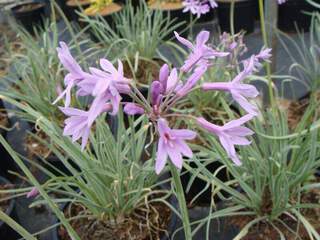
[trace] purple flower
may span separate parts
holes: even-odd
[[[226,151],[229,158],[231,158],[233,162],[237,165],[241,165],[241,162],[236,153],[234,145],[249,145],[251,142],[245,137],[254,134],[254,132],[248,128],[240,125],[242,125],[252,119],[255,116],[248,114],[239,119],[233,120],[229,122],[223,126],[218,126],[209,122],[203,118],[198,118],[197,123],[202,127],[218,137],[221,144]]]
[[[234,100],[244,109],[249,113],[253,115],[257,115],[258,111],[257,107],[249,102],[246,98],[255,98],[259,93],[255,86],[248,84],[243,84],[242,82],[247,76],[251,75],[254,69],[254,65],[255,57],[253,56],[248,62],[247,66],[245,66],[244,70],[237,75],[231,82],[221,82],[205,83],[201,86],[203,90],[217,90],[226,91],[230,92]]]
[[[39,193],[39,192],[36,187],[34,187],[31,189],[32,190],[28,192],[26,196],[28,198],[32,198],[36,197]]]
[[[174,67],[170,73],[169,68],[167,64],[164,64],[161,68],[159,74],[159,82],[161,83],[162,87],[161,95],[162,93],[163,95],[167,94],[175,88],[174,91],[177,91],[181,86],[182,85],[177,82],[179,81],[178,76],[177,69],[175,68]]]
[[[90,78],[90,74],[84,72],[80,66],[72,56],[68,47],[65,42],[60,42],[60,49],[58,46],[57,50],[60,61],[64,67],[64,68],[68,70],[70,72],[65,76],[64,83],[66,87],[66,88],[57,98],[54,102],[53,104],[57,103],[60,100],[65,96],[66,98],[65,103],[65,107],[69,107],[71,100],[71,90],[75,85],[80,83],[82,81],[87,78]]]
[[[199,0],[186,0],[182,3],[184,7],[183,13],[184,12],[188,12],[189,10],[192,14],[197,15],[198,19],[201,15],[208,13],[210,10],[210,6],[206,3],[204,3]]]
[[[217,7],[218,5],[215,0],[184,0],[183,3],[182,3],[185,8],[184,8],[183,12],[187,12],[189,11],[193,14],[195,15],[196,14],[198,18],[203,14],[205,14],[210,11],[210,7],[213,8]]]
[[[91,127],[93,122],[92,119],[92,115],[90,115],[90,111],[84,111],[79,109],[73,108],[60,108],[60,110],[66,115],[70,117],[65,120],[65,127],[63,133],[64,136],[72,136],[72,142],[74,142],[81,138],[82,138],[82,143],[81,147],[83,151],[87,143],[89,136]],[[111,109],[111,105],[110,104],[106,104],[106,105],[99,109],[99,114],[105,111],[109,111]]]
[[[124,112],[128,115],[140,115],[144,113],[145,112],[143,108],[139,105],[134,103],[127,103],[126,105],[125,103]]]
[[[111,93],[112,95],[116,95],[116,93],[130,93],[130,85],[129,87],[130,80],[124,77],[123,72],[123,66],[122,62],[118,59],[118,69],[115,68],[112,63],[105,59],[101,59],[100,64],[101,68],[105,71],[95,68],[91,67],[90,70],[91,74],[91,78],[88,78],[80,83],[78,85],[80,89],[78,94],[83,95],[82,93],[89,93],[94,96],[97,96],[107,92]]]
[[[159,139],[157,152],[156,163],[155,169],[157,174],[159,174],[165,166],[168,156],[173,164],[181,170],[183,162],[182,155],[191,158],[193,154],[190,148],[185,142],[185,140],[190,140],[196,138],[196,133],[190,130],[183,129],[179,130],[175,129],[170,129],[165,119],[158,119],[158,125]]]
[[[208,61],[209,59],[213,59],[216,57],[223,57],[229,55],[229,53],[217,51],[206,45],[206,43],[209,39],[209,32],[207,31],[202,31],[197,35],[196,40],[196,44],[194,45],[189,41],[187,39],[180,37],[178,33],[174,32],[175,35],[179,42],[186,46],[190,49],[192,50],[192,52],[187,59],[181,69],[184,72],[189,72],[193,67],[197,65],[200,66],[207,66],[209,65]]]
[[[201,66],[197,68],[196,68],[193,74],[187,79],[186,83],[177,90],[177,95],[181,97],[186,95],[196,84],[201,78],[205,72],[206,72],[207,68],[206,66]]]

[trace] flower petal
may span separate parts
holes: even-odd
[[[165,149],[164,142],[162,139],[163,138],[160,138],[158,144],[157,155],[156,159],[156,163],[155,168],[156,174],[159,174],[163,169],[166,163],[167,157],[168,155]]]

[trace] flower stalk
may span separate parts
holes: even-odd
[[[267,36],[266,28],[265,23],[264,8],[264,4],[263,0],[259,0],[259,10],[260,16],[261,30],[265,47],[269,47]],[[268,62],[266,62],[266,68],[268,84],[268,90],[270,103],[272,108],[274,109],[275,107],[275,101],[273,91],[273,84],[271,76],[271,64]]]

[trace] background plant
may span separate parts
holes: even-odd
[[[138,8],[133,8],[129,2],[121,12],[112,15],[112,24],[106,21],[102,16],[98,16],[95,18],[91,18],[83,14],[81,16],[86,23],[90,26],[90,32],[97,38],[99,43],[106,49],[104,57],[115,59],[119,58],[122,59],[126,57],[134,62],[134,60],[137,54],[139,58],[151,60],[158,55],[161,56],[159,49],[159,45],[166,44],[173,46],[165,41],[173,37],[173,31],[184,24],[183,22],[179,22],[175,19],[171,19],[170,16],[165,16],[163,12],[159,10],[153,10],[149,9],[146,3],[140,4]]]
[[[211,218],[243,215],[244,216],[252,216],[252,220],[243,228],[237,236],[237,240],[245,236],[251,227],[260,222],[266,222],[276,229],[282,239],[284,239],[284,233],[280,231],[277,226],[281,226],[288,230],[288,228],[283,221],[283,216],[293,216],[306,230],[311,239],[320,239],[319,235],[311,223],[307,220],[303,209],[320,208],[319,204],[301,202],[301,198],[307,192],[318,187],[318,184],[312,181],[314,173],[320,165],[319,156],[319,147],[318,134],[316,128],[319,128],[319,121],[315,122],[311,131],[307,130],[298,130],[292,134],[289,133],[286,116],[281,113],[275,113],[271,111],[263,114],[263,120],[256,119],[250,127],[256,134],[252,139],[251,145],[238,149],[243,164],[239,167],[231,164],[226,160],[221,148],[214,138],[207,137],[208,143],[210,150],[201,147],[201,161],[194,159],[201,171],[198,175],[207,181],[213,189],[213,195],[223,189],[230,196],[223,209],[211,213],[207,218],[200,222],[198,227],[208,224]],[[210,173],[205,169],[203,163],[207,164],[211,161],[222,161],[223,163],[234,179],[227,182],[222,182],[215,176],[219,169],[214,173]],[[304,125],[304,129],[308,129],[309,123],[303,119]],[[194,173],[196,171],[186,165],[185,167]],[[294,228],[288,231],[296,235]]]

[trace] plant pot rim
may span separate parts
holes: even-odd
[[[109,16],[116,13],[120,12],[123,8],[123,5],[121,3],[117,3],[113,2],[112,3],[106,6],[101,10],[100,10],[93,12],[89,12],[91,13],[86,12],[86,9],[84,9],[84,13],[86,16],[93,17],[97,15],[100,15],[104,17]],[[110,7],[113,7],[112,11],[109,11]]]
[[[15,199],[10,199],[9,201],[10,201],[9,206],[5,211],[4,210],[5,214],[9,216],[12,211],[13,211],[15,203]],[[0,175],[0,184],[11,184],[11,182],[4,177]],[[0,220],[0,229],[3,226],[4,222]]]
[[[28,14],[38,10],[45,7],[46,4],[41,2],[22,2],[24,3],[20,3],[16,5],[11,8],[11,11],[15,12],[17,14]],[[21,7],[25,5],[38,5],[38,7],[36,8],[25,11],[18,12],[17,10]]]
[[[66,3],[67,6],[72,7],[78,7],[79,5],[82,6],[86,5],[90,5],[91,1],[89,0],[68,0]]]
[[[183,2],[177,2],[173,3],[167,2],[156,1],[148,5],[148,7],[153,10],[158,10],[171,11],[182,10],[184,7],[182,3]]]

